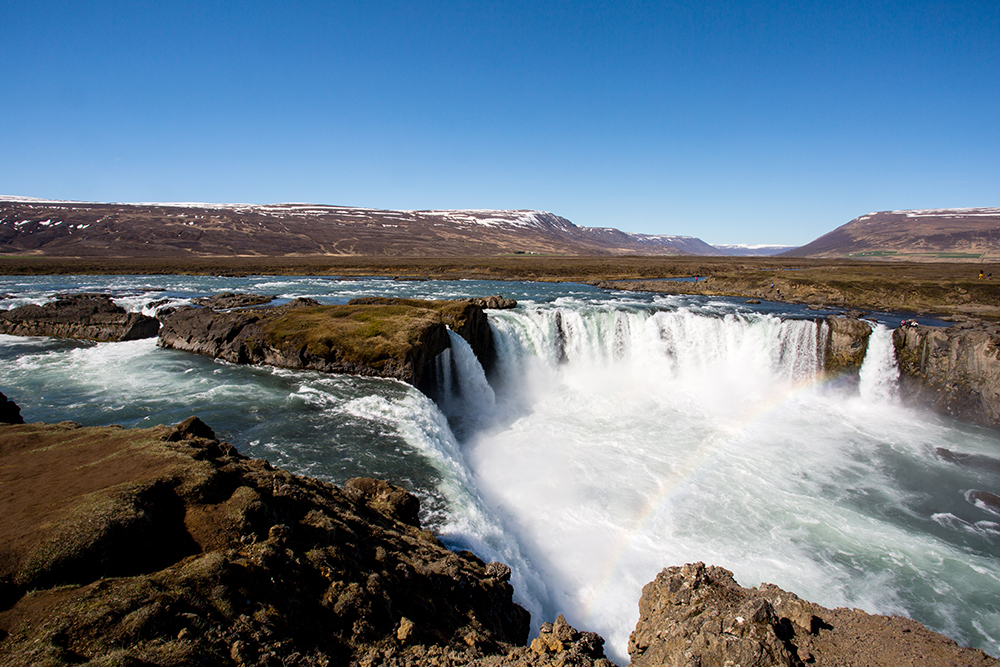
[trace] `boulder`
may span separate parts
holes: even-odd
[[[999,324],[969,321],[946,328],[921,326],[916,324],[903,325],[895,330],[893,339],[900,371],[900,392],[904,399],[928,406],[944,414],[985,426],[997,428],[999,424]]]
[[[241,293],[223,292],[208,297],[204,297],[194,300],[196,304],[209,307],[218,310],[247,307],[265,304],[270,302],[277,298],[277,295],[262,295]]]
[[[21,415],[19,406],[13,401],[9,399],[2,393],[0,393],[0,424],[23,424],[24,421]]]
[[[83,339],[98,341],[126,341],[157,336],[160,324],[156,319],[139,313],[129,312],[114,303],[106,294],[56,294],[55,301],[42,305],[28,304],[9,310],[0,310],[0,333],[24,336],[44,336]]]
[[[517,301],[509,298],[505,298],[500,295],[493,295],[493,296],[473,298],[468,300],[484,309],[512,309],[517,307]]]
[[[644,586],[639,604],[640,617],[628,643],[632,666],[668,665],[683,666],[732,665],[757,666],[836,665],[895,666],[962,665],[998,665],[998,661],[981,650],[959,647],[955,642],[908,618],[871,615],[856,609],[826,609],[768,583],[756,588],[742,588],[727,569],[698,562],[664,569],[653,581]]]

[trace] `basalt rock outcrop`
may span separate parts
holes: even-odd
[[[263,295],[242,293],[224,292],[194,300],[197,304],[219,310],[261,305],[268,303],[276,299],[278,295]]]
[[[990,324],[974,321],[969,321],[946,328],[927,327],[918,325],[903,326],[895,330],[893,340],[901,373],[900,382],[901,395],[908,400],[920,403],[956,418],[991,427],[999,427],[999,323]]]
[[[499,563],[486,564],[470,552],[451,552],[418,523],[418,499],[383,480],[353,479],[342,487],[273,468],[265,461],[245,458],[195,417],[177,425],[130,431],[119,427],[81,427],[76,423],[0,425],[0,514],[0,663],[7,665],[435,665],[520,663],[545,666],[570,657],[586,666],[603,661],[600,638],[557,625],[559,640],[535,651],[526,647],[529,614],[511,600],[510,569]]]
[[[237,363],[264,364],[288,368],[393,378],[405,381],[432,396],[438,391],[434,359],[451,345],[446,328],[450,328],[469,342],[485,369],[490,369],[495,357],[491,329],[482,308],[467,301],[438,301],[380,298],[355,299],[344,305],[322,305],[311,299],[299,299],[274,307],[239,308],[221,311],[210,308],[182,307],[164,317],[158,346],[199,353]]]
[[[966,648],[910,619],[867,614],[857,609],[828,609],[807,601],[768,583],[754,589],[741,587],[727,569],[698,563],[665,569],[644,587],[639,606],[641,615],[628,645],[633,665],[715,666],[734,665],[752,666],[851,665],[871,666],[998,665],[998,660],[977,649]]]
[[[493,296],[473,298],[468,300],[484,309],[514,309],[517,305],[517,300],[506,298],[500,295],[491,295]]]
[[[832,374],[857,373],[861,366],[866,354],[868,343],[872,330],[869,324],[853,317],[837,316],[828,316],[824,321],[827,326],[827,337],[822,353],[825,372]]]
[[[139,313],[129,312],[114,303],[106,294],[57,294],[54,301],[42,305],[28,304],[8,310],[0,310],[0,333],[23,336],[44,336],[83,339],[98,341],[125,341],[158,336],[159,323],[156,319]]]

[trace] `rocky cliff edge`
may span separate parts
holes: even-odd
[[[266,461],[244,458],[195,417],[176,425],[131,431],[117,427],[81,427],[74,423],[0,425],[0,514],[0,663],[7,665],[454,665],[458,664],[563,665],[606,665],[599,635],[579,632],[560,619],[544,628],[532,648],[526,646],[530,616],[513,601],[507,565],[483,562],[470,552],[451,552],[419,526],[417,498],[385,481],[354,478],[341,487],[272,468]]]
[[[384,298],[355,299],[344,305],[322,305],[314,300],[300,298],[279,306],[217,310],[210,307],[182,307],[164,317],[157,344],[163,347],[199,353],[237,363],[267,364],[280,367],[393,378],[408,382],[433,397],[438,392],[434,359],[451,345],[446,329],[451,328],[468,342],[486,370],[492,367],[495,354],[491,330],[482,307],[470,301],[442,301]]]
[[[639,605],[640,618],[628,644],[632,665],[643,666],[791,666],[814,665],[843,666],[895,666],[998,665],[998,661],[981,650],[964,648],[908,618],[871,615],[856,609],[826,609],[768,583],[758,588],[745,588],[736,583],[730,570],[700,562],[665,569],[644,587]]]

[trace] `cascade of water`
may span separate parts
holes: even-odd
[[[639,590],[663,566],[701,560],[727,565],[747,587],[769,580],[828,606],[851,605],[879,613],[922,614],[943,629],[952,624],[929,589],[961,592],[964,600],[978,599],[981,575],[991,584],[990,556],[961,557],[966,534],[942,540],[939,506],[954,503],[947,494],[924,509],[914,483],[930,475],[925,450],[913,451],[929,429],[921,419],[880,402],[860,412],[858,397],[821,385],[822,354],[829,332],[826,323],[743,312],[715,317],[684,309],[657,311],[640,307],[561,303],[490,314],[498,353],[497,405],[519,404],[518,418],[463,445],[467,462],[487,505],[508,523],[530,561],[541,567],[542,581],[556,584],[539,597],[544,609],[566,613],[570,622],[603,634],[610,656],[623,663]],[[866,360],[861,393],[891,392],[896,372],[889,329],[876,328]],[[971,560],[978,576],[941,566],[955,559]]]
[[[440,394],[438,400],[441,405],[441,409],[447,414],[454,412],[451,406],[449,405],[453,397],[453,369],[451,352],[451,348],[447,348],[435,358],[435,371],[437,384]]]
[[[892,337],[893,331],[880,323],[873,327],[869,340],[865,357],[859,373],[859,394],[863,400],[882,403],[890,402],[897,397],[897,385],[899,374]]]
[[[487,380],[483,369],[471,347],[461,336],[450,330],[448,330],[452,353],[451,357],[455,373],[456,387],[453,392],[453,397],[459,409],[466,415],[477,415],[481,416],[493,414],[495,408],[495,397],[494,392]]]
[[[799,383],[814,377],[820,369],[821,361],[819,352],[824,329],[812,320],[787,320],[766,316],[740,317],[732,315],[722,318],[699,315],[686,310],[651,312],[639,309],[631,310],[601,309],[583,313],[580,309],[554,308],[495,316],[493,321],[498,332],[500,365],[508,376],[519,375],[511,366],[524,363],[526,353],[537,356],[542,363],[554,368],[561,364],[586,367],[614,363],[625,371],[631,369],[640,374],[658,374],[691,381],[721,382],[726,378],[759,381],[780,379]]]

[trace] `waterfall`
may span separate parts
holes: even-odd
[[[722,318],[696,314],[684,309],[673,311],[624,310],[610,308],[585,310],[560,307],[519,313],[509,312],[491,316],[498,347],[498,367],[506,382],[523,385],[531,363],[555,373],[559,367],[565,367],[564,376],[572,376],[574,371],[597,372],[599,368],[642,378],[654,377],[696,387],[718,384],[739,384],[749,390],[764,383],[809,381],[817,375],[821,367],[820,345],[825,335],[823,326],[811,320],[788,320],[762,315],[729,315]]]
[[[483,427],[486,421],[492,418],[496,411],[496,401],[494,392],[486,378],[484,370],[468,342],[452,330],[448,330],[451,348],[440,355],[437,362],[438,366],[439,386],[442,392],[441,407],[459,437],[461,438]]]
[[[859,372],[859,393],[862,399],[873,402],[886,403],[896,398],[899,373],[892,337],[893,331],[885,326],[876,324],[870,336],[866,354]]]

